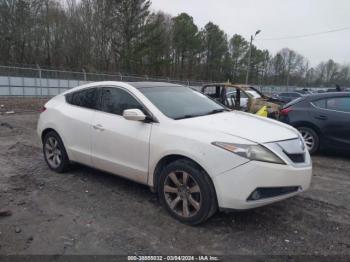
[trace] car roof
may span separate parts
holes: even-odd
[[[307,96],[305,97],[309,100],[312,100],[325,98],[334,97],[339,97],[350,96],[350,93],[348,92],[329,92],[327,93],[318,93],[310,94]]]
[[[143,88],[160,87],[183,87],[182,85],[164,82],[145,82],[147,81],[139,82],[132,82],[112,81],[100,81],[96,82],[92,82],[72,88],[67,90],[60,94],[64,95],[88,88],[96,87],[101,86],[118,86],[126,88],[130,87],[130,86],[137,89]]]
[[[143,81],[141,82],[125,82],[128,84],[138,89],[143,88],[163,87],[183,87],[183,85],[170,83],[166,82],[153,82]]]
[[[241,89],[249,89],[253,87],[254,88],[253,86],[242,84],[235,84],[229,83],[225,82],[227,83],[212,83],[203,85],[203,89],[205,87],[217,86],[221,86],[225,88],[232,87],[238,88]]]

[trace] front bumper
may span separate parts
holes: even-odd
[[[288,198],[308,189],[310,185],[312,174],[312,169],[311,162],[309,166],[295,167],[288,165],[282,165],[256,161],[250,161],[250,162],[216,176],[212,179],[216,190],[219,207],[222,209],[233,209],[240,210],[253,208],[265,205]],[[259,188],[284,188],[287,187],[297,187],[297,191],[290,193],[284,193],[276,196],[263,198],[258,200],[252,200],[250,197],[253,192]]]

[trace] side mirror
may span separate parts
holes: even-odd
[[[139,109],[127,109],[123,111],[123,117],[128,120],[137,121],[144,121],[146,119],[146,115]]]

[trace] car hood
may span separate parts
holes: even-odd
[[[183,124],[191,128],[196,128],[215,131],[239,137],[258,143],[265,143],[285,140],[297,138],[298,134],[295,129],[280,122],[248,113],[237,111],[226,112],[198,117],[180,120]]]

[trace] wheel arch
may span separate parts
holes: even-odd
[[[152,185],[152,190],[156,192],[157,192],[158,180],[159,176],[161,172],[165,167],[171,163],[182,159],[190,161],[195,164],[198,168],[206,173],[214,189],[215,195],[216,197],[216,190],[213,182],[212,179],[208,173],[203,166],[193,159],[187,156],[180,154],[169,154],[165,156],[164,156],[159,160],[155,166],[154,170],[152,173],[152,179],[151,177]]]
[[[316,132],[319,137],[323,136],[323,134],[320,128],[319,128],[314,124],[310,122],[304,121],[299,121],[292,124],[292,126],[296,128],[301,127],[307,127],[312,129]]]
[[[295,124],[293,124],[293,127],[297,128],[302,127],[306,127],[311,129],[315,132],[318,137],[318,146],[315,152],[312,153],[314,153],[320,149],[324,148],[326,146],[326,142],[324,138],[322,130],[315,125],[315,124],[308,122],[304,121],[300,121]]]
[[[41,136],[41,141],[43,142],[45,137],[48,133],[52,131],[54,132],[62,139],[58,132],[54,129],[52,128],[46,128],[42,131]]]

